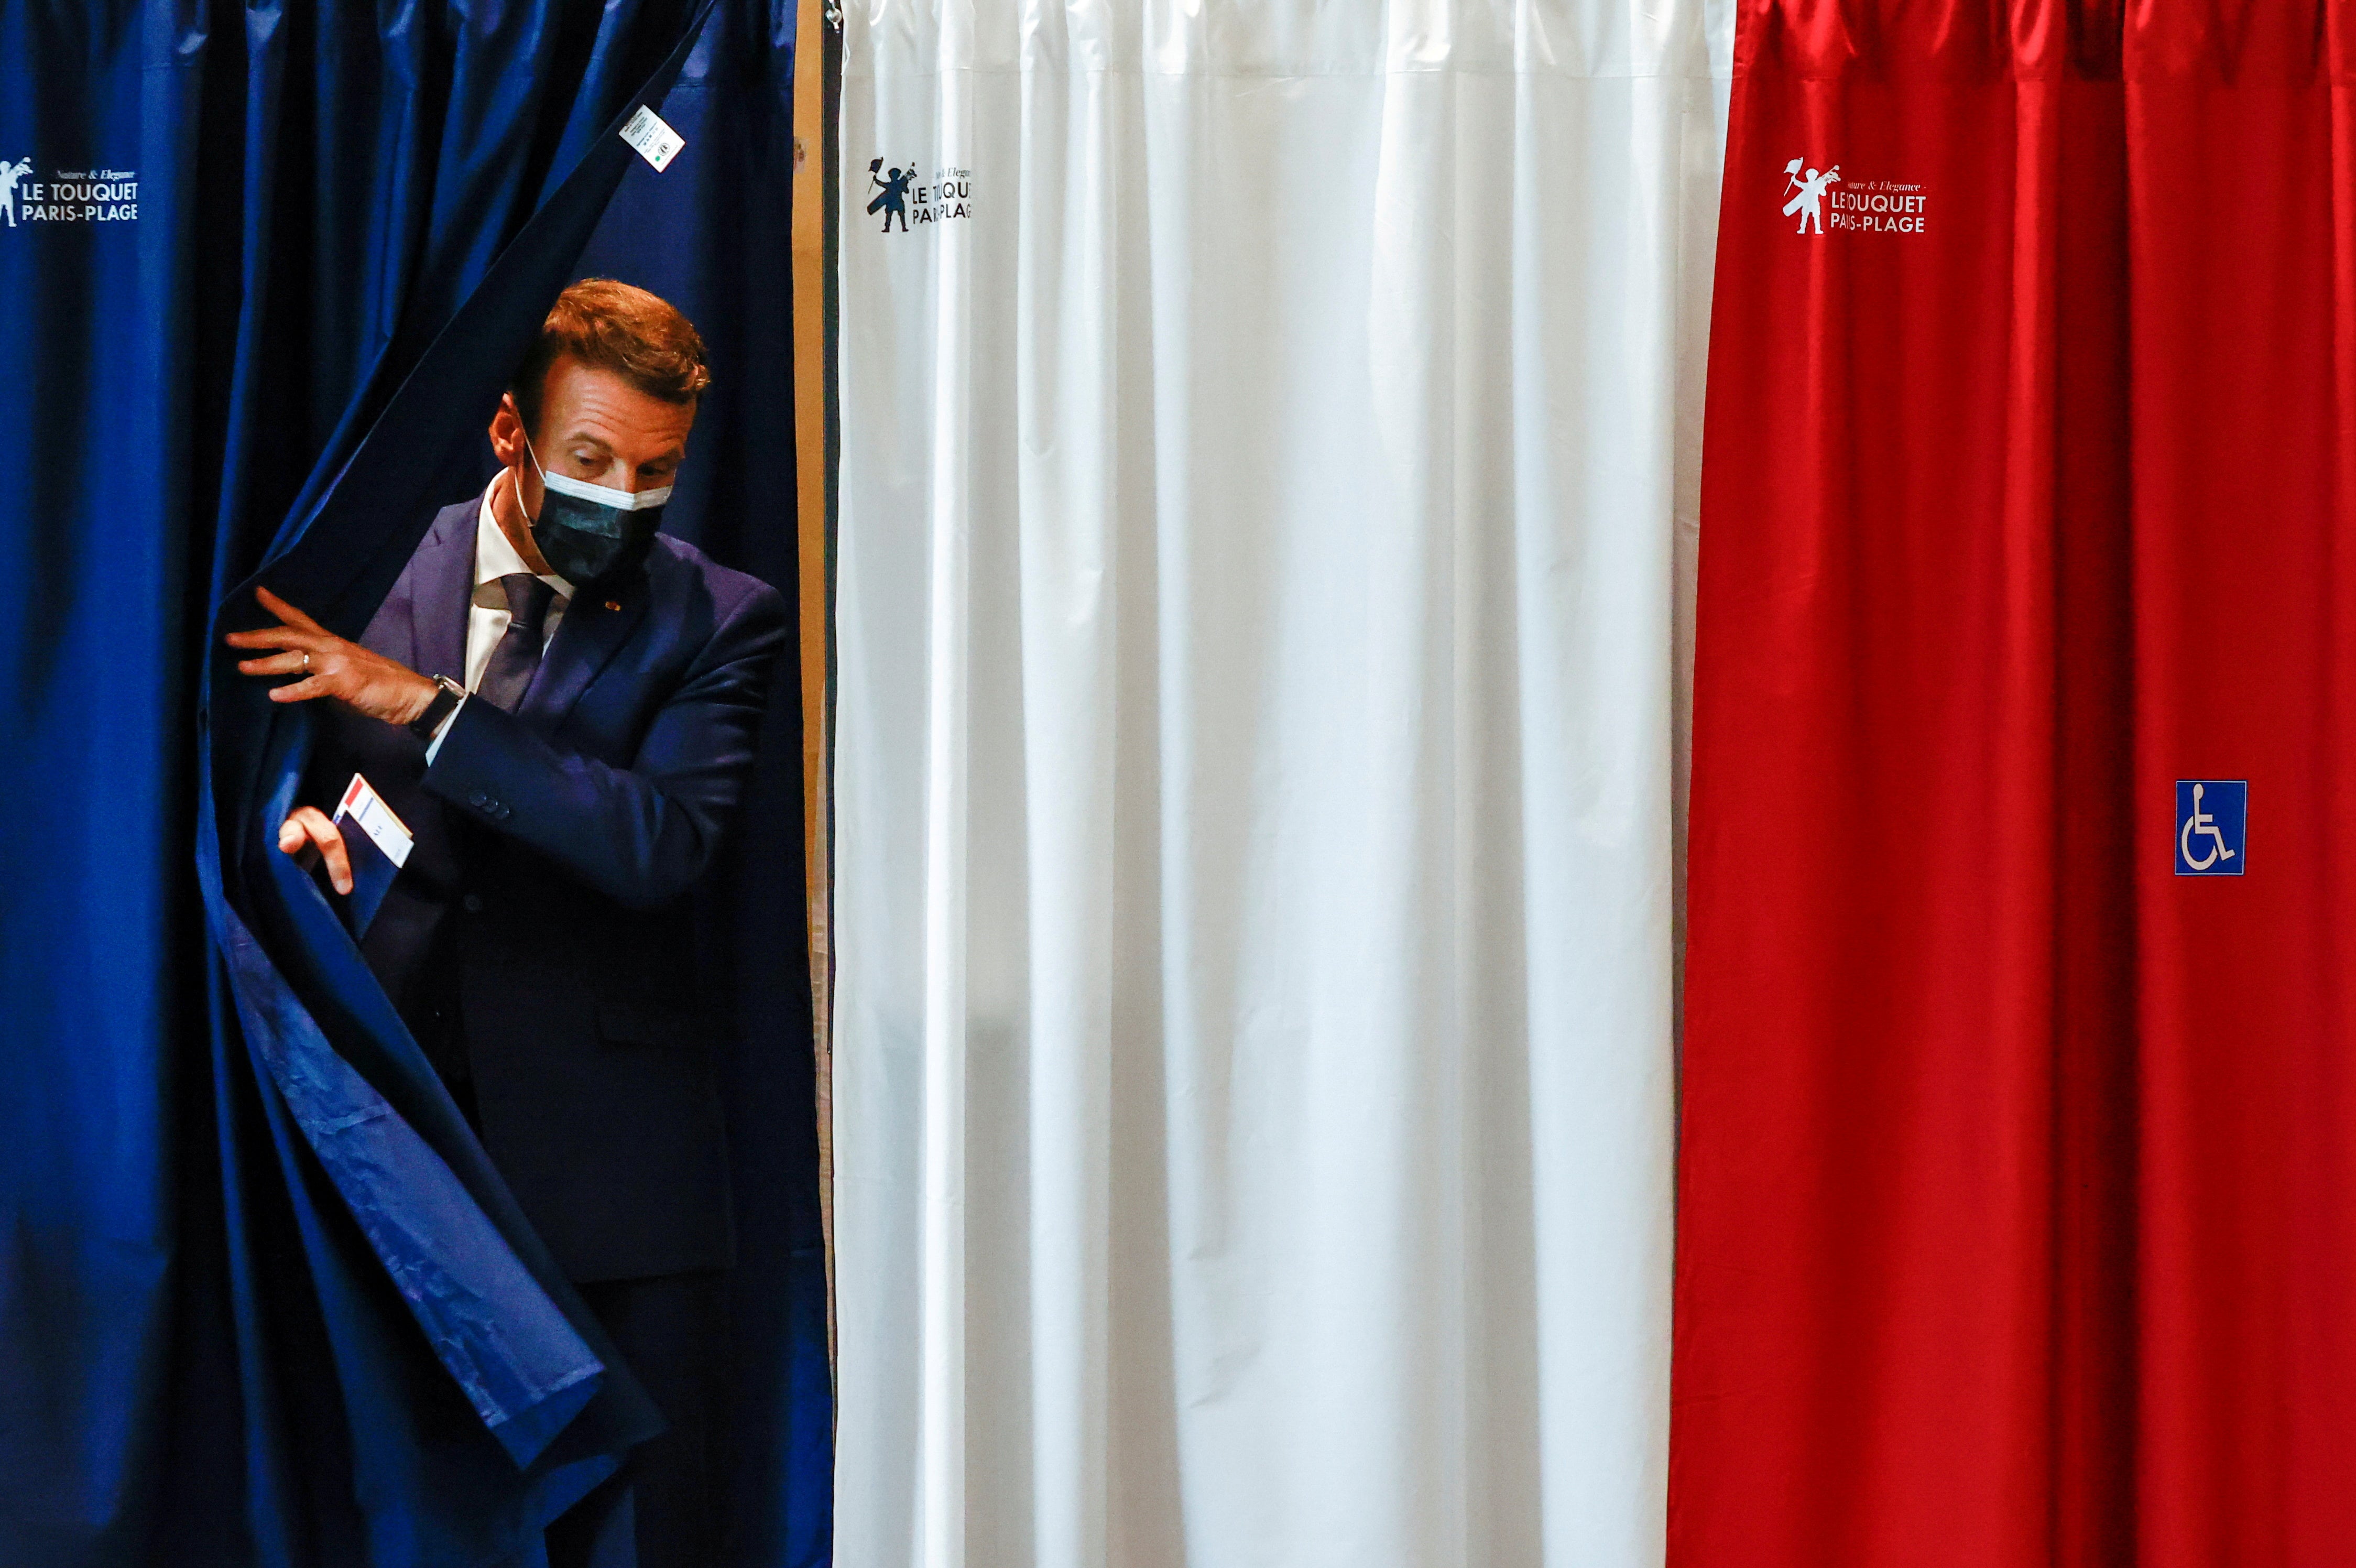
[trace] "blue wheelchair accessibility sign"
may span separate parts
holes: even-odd
[[[2244,874],[2248,783],[2244,780],[2177,780],[2176,787],[2175,873],[2179,875],[2239,875]]]

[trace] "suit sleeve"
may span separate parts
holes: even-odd
[[[659,712],[629,768],[619,768],[560,748],[490,703],[466,701],[455,714],[423,781],[427,790],[470,817],[529,845],[628,908],[657,908],[683,894],[710,865],[753,765],[757,725],[766,708],[770,676],[790,626],[783,596],[763,585],[722,623],[676,693]]]

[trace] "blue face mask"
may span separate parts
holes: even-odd
[[[528,519],[533,541],[552,572],[576,585],[626,574],[641,564],[649,552],[672,487],[630,492],[545,473],[525,435],[526,451],[543,484],[543,499],[539,517]]]

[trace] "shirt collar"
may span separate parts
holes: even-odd
[[[485,489],[478,510],[478,523],[475,554],[475,584],[477,587],[509,575],[530,572],[529,567],[497,521],[490,500],[496,481]],[[568,599],[573,592],[573,584],[554,574],[540,574],[541,579],[552,586],[559,596]]]

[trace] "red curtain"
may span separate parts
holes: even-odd
[[[2356,1562],[2356,1070],[2347,995],[2356,936],[2356,135],[2349,97],[2356,6],[2322,1],[1742,0],[1716,287],[1705,449],[1670,1513],[1674,1568],[2083,1564],[2250,1568]],[[2247,802],[2233,863],[2179,811],[2179,779]],[[2183,843],[2211,874],[2179,875]]]

